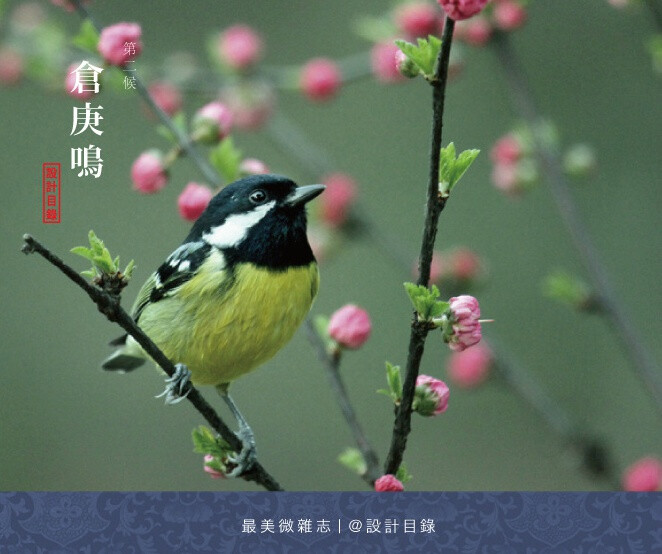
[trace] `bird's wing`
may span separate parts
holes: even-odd
[[[211,247],[203,241],[185,243],[175,250],[157,270],[150,276],[142,287],[132,308],[132,316],[136,322],[145,308],[149,303],[154,303],[175,293],[178,288],[194,276],[204,261]]]

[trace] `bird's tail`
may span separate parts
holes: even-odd
[[[134,370],[144,364],[146,360],[143,352],[139,345],[130,337],[126,335],[112,341],[110,345],[122,345],[102,363],[102,369],[109,371],[129,372]]]

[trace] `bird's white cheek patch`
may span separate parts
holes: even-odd
[[[203,234],[203,239],[208,243],[219,248],[230,248],[236,246],[244,240],[251,227],[252,227],[265,217],[268,212],[275,206],[275,201],[271,201],[247,213],[231,215],[221,225],[214,227],[207,233]]]

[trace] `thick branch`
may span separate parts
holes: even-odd
[[[376,479],[381,476],[377,454],[370,444],[358,420],[357,416],[349,399],[346,388],[339,371],[340,355],[331,355],[327,352],[324,342],[317,333],[311,320],[307,318],[305,324],[309,340],[316,350],[319,359],[327,371],[329,379],[344,418],[352,433],[366,464],[366,472],[361,476],[367,483],[373,486]]]
[[[427,207],[419,260],[419,275],[418,284],[427,286],[430,278],[430,269],[437,231],[439,216],[445,205],[445,200],[439,196],[439,169],[442,140],[443,115],[451,45],[455,21],[446,17],[442,39],[442,45],[437,61],[435,76],[432,82],[433,92],[433,122],[431,138],[430,163],[427,192]],[[396,411],[391,443],[385,467],[385,474],[395,474],[401,464],[411,426],[412,407],[416,383],[428,330],[427,325],[422,325],[414,319],[411,329],[402,400]]]
[[[659,370],[652,356],[640,339],[641,335],[635,328],[622,306],[611,286],[606,269],[577,208],[564,175],[558,153],[545,144],[536,131],[541,120],[524,71],[505,33],[500,32],[495,34],[492,42],[499,61],[504,70],[509,85],[512,89],[515,107],[532,129],[538,156],[543,167],[552,193],[563,220],[586,268],[603,313],[614,329],[624,349],[631,359],[634,369],[645,384],[658,410],[662,413],[662,381]]]
[[[133,319],[120,305],[119,297],[110,294],[92,285],[61,259],[31,236],[27,234],[23,236],[24,244],[21,250],[26,254],[37,253],[61,271],[71,280],[86,292],[99,309],[109,320],[118,324],[138,342],[143,349],[163,370],[167,375],[172,377],[176,370],[175,366],[138,326]],[[216,432],[220,434],[230,445],[235,451],[240,451],[242,446],[241,442],[217,414],[212,407],[203,397],[196,388],[189,384],[189,392],[187,398]],[[282,490],[280,486],[270,474],[264,469],[262,465],[256,462],[250,470],[240,476],[247,481],[254,481],[268,490]]]

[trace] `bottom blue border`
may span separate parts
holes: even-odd
[[[113,552],[313,552],[396,552],[403,551],[477,553],[592,553],[621,552],[630,554],[662,552],[662,493],[304,493],[106,492],[0,492],[0,552],[78,552],[108,553]]]

